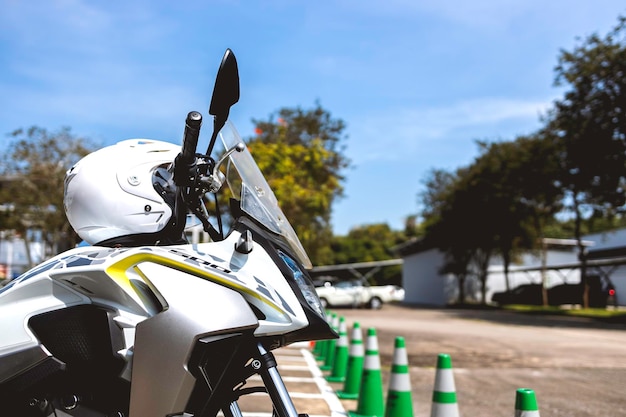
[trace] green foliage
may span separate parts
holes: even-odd
[[[407,236],[404,232],[392,230],[387,224],[372,224],[354,228],[345,236],[335,236],[332,240],[331,247],[332,256],[327,264],[331,265],[378,261],[398,258],[392,248],[407,240]],[[401,284],[401,266],[390,266],[382,269],[374,274],[370,279],[370,283],[383,284]],[[338,274],[342,278],[353,278],[349,271]]]
[[[318,265],[326,263],[331,253],[329,247],[332,236],[331,221],[332,204],[343,195],[343,170],[349,166],[349,161],[343,154],[342,133],[345,126],[342,120],[332,118],[329,112],[317,105],[311,110],[284,108],[272,115],[268,121],[253,120],[256,126],[257,136],[247,141],[250,150],[277,197],[282,209],[298,234],[313,263]]]
[[[581,256],[581,275],[585,290],[583,297],[583,306],[588,307],[588,286],[586,282],[586,266],[584,256],[585,249],[581,241],[583,219],[594,217],[599,218],[613,215],[623,210],[626,197],[626,18],[621,17],[618,25],[604,39],[594,34],[571,52],[562,51],[556,70],[557,74],[555,82],[559,84],[566,83],[570,87],[562,100],[557,101],[546,129],[555,142],[559,144],[561,150],[562,174],[559,179],[566,194],[566,208],[574,217],[574,236],[578,242],[578,249]]]
[[[431,243],[445,252],[445,261],[442,272],[453,273],[459,277],[459,291],[462,303],[464,280],[469,273],[478,277],[482,287],[483,301],[486,291],[487,268],[492,255],[498,254],[504,259],[505,271],[520,250],[534,248],[538,237],[543,236],[542,226],[558,209],[561,194],[555,182],[545,180],[553,177],[557,166],[554,152],[550,151],[548,142],[538,137],[521,137],[511,142],[486,143],[478,142],[480,154],[470,166],[458,170],[455,174],[434,170],[426,181],[426,190],[422,195],[425,218],[426,236]]]
[[[334,254],[333,263],[341,264],[359,262],[367,262],[390,259],[395,257],[392,251],[393,247],[404,241],[405,235],[401,232],[391,230],[387,224],[372,224],[358,227],[351,229],[347,236],[338,236],[334,237],[332,247]]]
[[[555,83],[570,86],[563,98],[555,103],[555,108],[545,128],[546,133],[557,145],[560,151],[561,173],[558,179],[567,195],[566,209],[580,221],[582,218],[610,216],[622,209],[626,200],[626,19],[621,17],[617,26],[603,39],[594,34],[571,52],[561,50]],[[577,238],[581,230],[576,230]]]
[[[34,126],[26,130],[18,129],[10,135],[12,139],[3,158],[0,173],[3,179],[3,185],[0,192],[0,204],[11,208],[4,213],[1,228],[14,230],[25,238],[29,237],[27,231],[41,230],[43,240],[51,255],[76,243],[75,236],[65,216],[63,205],[64,179],[66,171],[79,159],[90,151],[91,146],[86,139],[74,136],[68,128],[63,128],[56,132],[49,132],[45,129]]]

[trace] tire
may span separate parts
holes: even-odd
[[[383,304],[382,300],[381,299],[377,297],[374,297],[369,301],[368,306],[371,309],[377,310],[382,308]]]
[[[327,309],[329,305],[328,301],[324,298],[320,298],[320,302],[323,309],[325,310]]]

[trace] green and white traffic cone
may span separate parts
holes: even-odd
[[[405,344],[404,337],[396,337],[392,365],[391,374],[385,410],[385,417],[413,417],[413,406],[411,392],[411,385],[409,373],[408,357]]]
[[[336,339],[329,339],[327,347],[326,356],[324,360],[324,365],[320,366],[320,370],[325,371],[331,370],[333,366],[337,341]],[[331,326],[337,333],[338,331],[339,323],[340,319],[338,315],[333,314]]]
[[[354,322],[350,340],[349,355],[343,389],[335,393],[341,399],[358,399],[363,369],[364,357],[364,348],[361,328],[359,322]]]
[[[318,341],[319,347],[318,351],[315,354],[315,359],[318,361],[324,361],[326,358],[329,344],[330,340],[326,339],[324,340]],[[334,314],[329,311],[326,311],[326,320],[328,324],[332,327],[332,322]]]
[[[320,354],[320,352],[322,344],[322,340],[315,340],[310,342],[312,346],[311,351],[311,352],[314,358]]]
[[[356,411],[349,411],[350,416],[355,417],[384,417],[384,396],[382,382],[382,377],[376,330],[369,327],[366,342],[366,349],[360,388]]]
[[[314,356],[317,361],[320,361],[324,359],[326,355],[327,346],[329,340],[325,339],[324,340],[320,340],[316,341],[316,349],[314,352]]]
[[[339,338],[336,344],[333,364],[331,374],[325,378],[330,382],[343,382],[345,379],[347,365],[349,352],[346,324],[344,317],[340,317],[338,333],[339,333]]]
[[[450,355],[446,354],[438,354],[437,367],[432,402],[431,417],[459,417],[459,412],[457,400],[455,384]]]
[[[515,410],[515,417],[540,417],[540,415],[536,398],[535,393],[532,389],[525,388],[521,388],[516,391]]]

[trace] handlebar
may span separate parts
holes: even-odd
[[[182,154],[185,160],[191,160],[194,158],[197,146],[200,129],[202,122],[202,114],[196,111],[192,111],[188,113],[186,120],[183,138],[182,149]]]
[[[183,137],[182,150],[175,159],[174,164],[174,182],[179,186],[186,186],[190,185],[190,172],[194,169],[196,161],[195,154],[199,136],[200,129],[202,122],[202,115],[196,111],[192,111],[187,115]]]

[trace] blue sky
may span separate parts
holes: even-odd
[[[626,14],[624,1],[536,0],[442,0],[437,2],[416,0],[372,0],[303,2],[282,0],[254,1],[175,1],[0,0],[0,134],[5,135],[20,127],[36,125],[55,131],[64,125],[104,146],[127,138],[146,137],[180,143],[185,115],[193,109],[206,113],[217,67],[226,48],[232,48],[238,60],[241,82],[241,100],[231,111],[231,118],[244,138],[253,134],[251,119],[265,119],[281,107],[314,107],[316,100],[335,117],[346,121],[346,155],[354,164],[346,173],[345,198],[336,203],[332,215],[334,231],[341,235],[362,224],[387,223],[394,229],[401,229],[407,216],[418,212],[417,197],[426,174],[433,168],[454,169],[469,164],[477,154],[475,140],[509,140],[540,128],[540,117],[563,92],[553,86],[554,70],[560,49],[571,50],[583,38],[595,32],[604,35],[617,24],[617,16]],[[204,129],[200,147],[208,142],[209,129]]]

